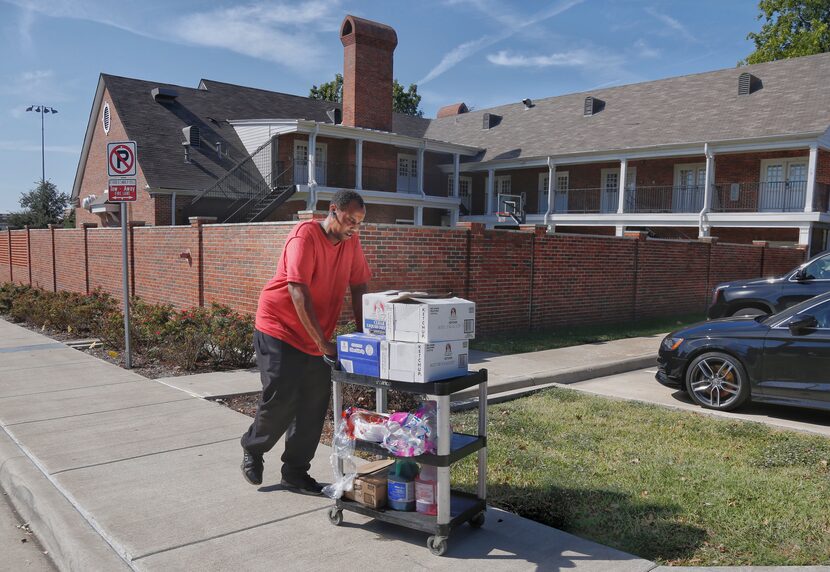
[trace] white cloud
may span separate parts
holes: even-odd
[[[42,103],[50,105],[70,99],[66,94],[65,89],[57,85],[55,74],[53,70],[32,70],[23,72],[9,78],[0,78],[4,80],[0,91],[0,95],[11,96],[23,100],[28,105]]]
[[[488,61],[496,65],[510,67],[582,67],[595,68],[616,67],[624,64],[624,60],[621,56],[604,54],[595,51],[584,49],[578,49],[565,52],[554,53],[545,55],[526,55],[514,53],[504,50],[487,56]]]
[[[416,83],[420,86],[436,78],[467,58],[483,49],[506,39],[524,29],[554,17],[583,2],[585,0],[561,0],[548,9],[540,11],[527,19],[516,17],[510,19],[510,24],[505,25],[505,30],[496,35],[486,35],[475,40],[468,41],[457,46],[444,55],[439,63],[423,78]],[[485,11],[490,9],[491,3],[486,0],[458,0],[458,2],[464,2],[472,4]],[[502,19],[503,24],[507,21]]]
[[[657,58],[661,55],[661,51],[648,45],[644,40],[640,39],[635,42],[634,47],[638,56],[642,58],[652,59]]]
[[[664,24],[669,28],[679,33],[688,40],[694,42],[698,41],[696,37],[678,20],[666,14],[660,13],[654,8],[646,8],[646,12]]]
[[[0,150],[5,151],[32,152],[41,153],[41,145],[25,141],[4,140],[0,140]],[[80,153],[80,147],[74,146],[63,146],[45,145],[45,151],[51,153],[72,154],[76,155]]]

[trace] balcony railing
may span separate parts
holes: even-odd
[[[419,194],[416,173],[400,172],[396,169],[367,166],[362,167],[362,190]],[[316,166],[315,178],[318,185],[339,188],[346,188],[353,189],[356,185],[356,168],[354,164],[346,164],[325,162]],[[427,195],[447,197],[446,175],[439,173],[424,172],[424,190]],[[294,184],[308,184],[308,161],[295,161],[292,175]]]
[[[712,210],[716,212],[795,212],[804,211],[807,185],[806,181],[793,181],[789,182],[762,182],[736,183],[715,185]]]
[[[634,189],[627,189],[625,195],[624,212],[629,213],[689,213],[698,212],[703,208],[704,194],[704,185],[693,185],[691,186],[656,186],[638,187]]]

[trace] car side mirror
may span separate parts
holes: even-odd
[[[796,271],[794,275],[794,279],[797,281],[802,281],[806,279],[806,272],[804,268],[801,268]]]
[[[804,315],[790,322],[788,325],[790,332],[794,335],[802,335],[807,333],[818,326],[817,319],[811,315]]]

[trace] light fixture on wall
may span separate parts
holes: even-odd
[[[54,108],[42,105],[31,105],[25,110],[28,112],[33,112],[41,114],[42,140],[42,177],[41,182],[45,183],[45,145],[44,114],[50,113],[55,114],[59,112]]]

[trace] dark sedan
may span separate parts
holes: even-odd
[[[804,300],[830,291],[830,252],[823,252],[797,268],[778,278],[740,280],[718,284],[713,290],[711,304],[707,311],[707,317],[713,319],[731,316],[751,316],[778,312]]]
[[[830,410],[830,292],[807,300],[778,313],[768,316],[729,318],[700,323],[670,334],[663,341],[659,351],[657,380],[664,385],[685,390],[697,404],[707,408],[729,411],[737,408],[749,400],[803,407]]]

